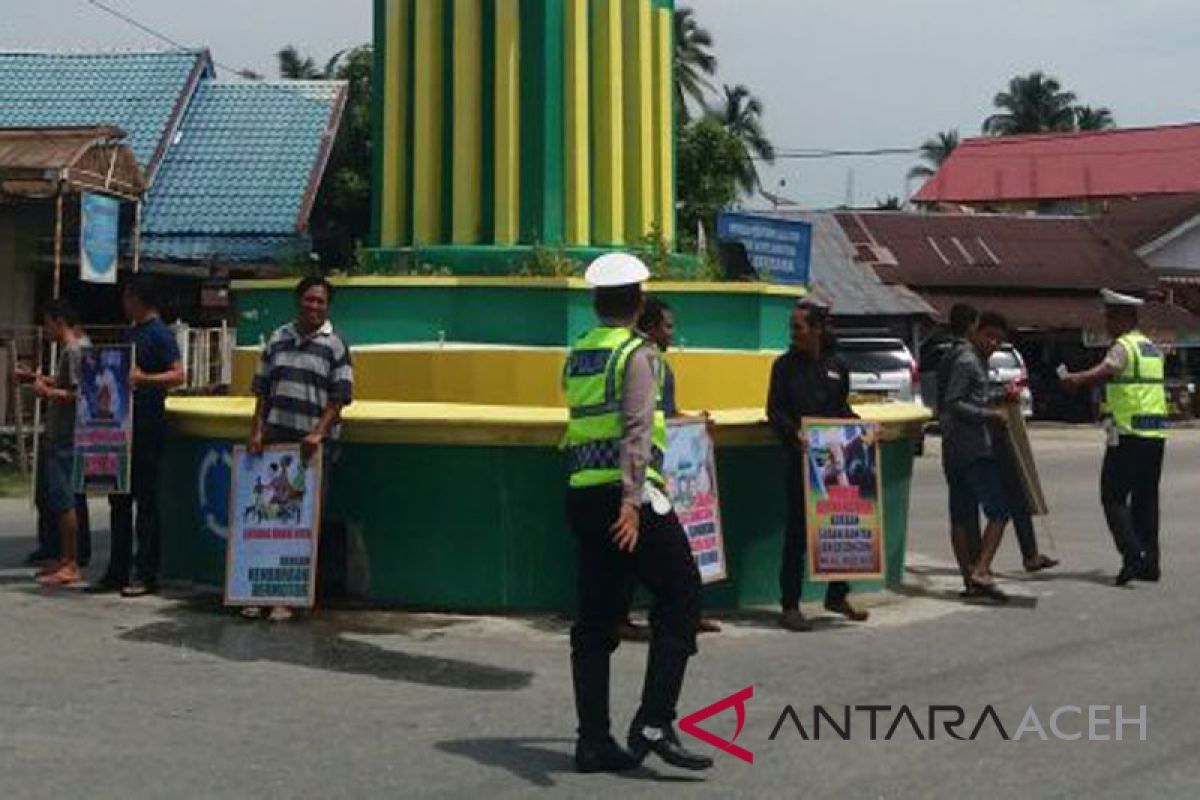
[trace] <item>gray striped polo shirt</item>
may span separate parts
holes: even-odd
[[[311,432],[330,403],[351,404],[353,391],[353,372],[349,347],[327,321],[321,328],[307,336],[300,334],[293,321],[277,329],[266,343],[252,386],[253,393],[265,401],[265,421],[268,428],[287,438],[299,439]],[[338,421],[330,430],[331,439],[339,437],[341,425]]]

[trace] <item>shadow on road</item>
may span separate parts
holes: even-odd
[[[1039,601],[1037,597],[1006,593],[1006,601],[999,601],[984,597],[964,597],[959,586],[951,588],[935,588],[909,583],[905,583],[900,585],[889,587],[891,591],[906,597],[937,600],[963,605],[1031,610],[1037,607]],[[1000,584],[999,589],[1004,592],[1006,587]],[[951,574],[958,575],[957,570]]]
[[[301,619],[285,624],[246,621],[213,610],[214,602],[191,600],[165,612],[166,619],[135,628],[120,635],[121,640],[157,644],[203,652],[231,661],[267,661],[387,680],[474,691],[517,691],[530,686],[534,673],[463,660],[408,653],[370,643],[344,638],[346,631],[335,623],[318,618]]]
[[[556,786],[554,775],[576,773],[572,754],[573,740],[560,738],[514,738],[480,738],[443,741],[436,744],[437,749],[450,754],[471,759],[480,765],[505,769],[513,775],[539,788],[550,788]],[[612,775],[621,778],[671,784],[703,783],[703,778],[686,775],[661,774],[644,766],[636,770]]]

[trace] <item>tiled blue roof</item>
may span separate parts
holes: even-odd
[[[201,62],[211,71],[206,50],[175,50],[162,52],[126,53],[78,53],[0,52],[0,127],[58,127],[105,124],[116,125],[125,131],[134,154],[141,166],[146,168],[165,134],[173,113],[187,86],[189,78]]]
[[[204,81],[199,87],[150,190],[143,218],[143,232],[149,236],[178,236],[184,234],[237,236],[256,235],[278,236],[298,234],[301,204],[310,187],[314,170],[328,145],[324,136],[339,106],[345,83],[332,81],[252,82]]]
[[[189,234],[185,235],[144,235],[141,240],[141,252],[143,259],[179,262],[215,261],[220,262],[250,262],[261,263],[304,259],[311,250],[311,239],[307,236],[270,236],[262,235],[240,236],[215,236]]]

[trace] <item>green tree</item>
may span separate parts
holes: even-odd
[[[993,135],[1006,135],[1075,130],[1075,108],[1076,94],[1063,89],[1058,79],[1046,75],[1041,71],[1035,71],[1026,76],[1015,76],[1010,80],[1007,90],[998,93],[992,102],[999,112],[988,117],[983,124],[984,132]]]
[[[773,164],[775,155],[774,147],[766,137],[762,121],[763,105],[743,84],[732,87],[723,85],[723,102],[711,114],[739,146],[741,154],[738,175],[738,185],[743,192],[753,192],[759,185],[759,177],[755,160]]]
[[[694,10],[690,8],[678,8],[674,13],[674,88],[676,113],[679,124],[685,124],[691,120],[690,101],[702,109],[706,108],[708,94],[716,91],[710,79],[716,74],[717,60],[711,51],[714,42],[711,33],[700,25],[695,16]]]
[[[371,146],[371,86],[373,54],[371,45],[363,45],[352,49],[340,51],[328,59],[323,69],[317,69],[315,60],[288,45],[277,53],[281,77],[296,79],[334,79],[347,81],[347,99],[340,125],[313,208],[310,224],[314,247],[325,270],[347,268],[354,262],[356,248],[368,237],[371,215],[372,151]]]
[[[302,53],[293,45],[288,45],[276,52],[276,56],[280,77],[285,79],[296,80],[332,79],[338,78],[339,61],[350,51],[344,50],[338,51],[328,59],[323,69],[319,70],[313,57]]]
[[[1112,112],[1106,107],[1096,107],[1081,105],[1074,108],[1076,129],[1080,131],[1097,131],[1111,129],[1116,127]]]
[[[677,159],[678,227],[681,241],[696,235],[698,223],[703,223],[709,235],[714,235],[717,214],[734,204],[739,197],[745,161],[745,152],[742,144],[726,130],[719,119],[709,116],[680,127],[677,133]]]
[[[945,162],[960,143],[960,137],[957,130],[950,130],[937,133],[934,137],[925,140],[919,148],[920,156],[925,163],[912,167],[907,174],[910,179],[926,179],[933,176],[941,165]]]
[[[893,195],[889,195],[883,199],[877,198],[875,202],[875,210],[901,210],[903,206],[901,199],[897,196]]]

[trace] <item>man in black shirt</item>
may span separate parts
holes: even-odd
[[[811,626],[799,610],[805,569],[807,528],[803,478],[805,446],[800,434],[803,417],[858,418],[849,405],[849,370],[833,355],[833,339],[828,330],[826,309],[809,301],[800,301],[791,315],[791,349],[775,361],[772,370],[767,407],[768,420],[785,451],[785,487],[787,502],[787,521],[780,573],[782,614],[780,624],[789,631],[807,631]],[[826,609],[854,621],[865,621],[869,614],[852,606],[848,601],[849,585],[841,581],[828,584],[825,602]]]

